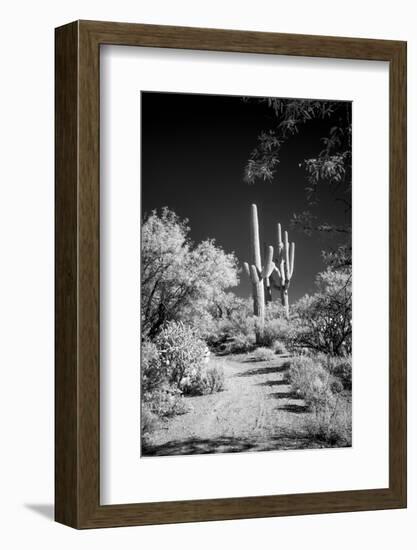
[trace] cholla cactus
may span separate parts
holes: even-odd
[[[251,244],[251,264],[244,262],[244,268],[252,283],[252,290],[254,309],[254,314],[258,319],[256,334],[256,339],[259,344],[263,336],[265,317],[265,289],[267,289],[267,296],[270,296],[270,287],[269,278],[274,268],[273,255],[273,246],[267,247],[264,260],[264,265],[262,265],[260,248],[259,229],[258,215],[256,205],[252,203],[251,210],[250,230]]]
[[[277,246],[278,254],[274,261],[273,273],[278,277],[278,282],[272,281],[274,287],[280,291],[282,304],[284,307],[286,312],[286,316],[289,317],[289,306],[288,291],[293,273],[294,269],[295,247],[295,242],[289,243],[288,234],[287,230],[284,233],[284,241],[282,241],[282,235],[281,224],[278,222],[277,229]]]

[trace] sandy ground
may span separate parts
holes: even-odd
[[[225,390],[215,394],[186,398],[191,409],[189,413],[166,420],[152,435],[142,453],[144,456],[213,453],[224,452],[259,451],[282,449],[310,448],[320,446],[309,437],[304,428],[306,417],[312,414],[307,412],[303,400],[294,395],[285,380],[285,373],[288,368],[288,357],[282,356],[270,361],[255,362],[246,356],[229,356],[225,358],[215,358],[214,361],[223,365],[226,377]]]

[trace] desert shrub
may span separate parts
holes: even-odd
[[[343,356],[351,352],[352,340],[352,328],[351,324],[352,308],[351,276],[350,272],[328,270],[318,274],[316,280],[317,292],[311,296],[306,295],[297,302],[292,309],[292,319],[296,333],[296,343],[298,347],[305,347],[332,355]]]
[[[214,365],[207,368],[201,368],[197,376],[184,380],[183,389],[184,393],[188,395],[204,395],[218,392],[224,390],[225,378],[224,371],[222,367],[218,365]]]
[[[158,419],[164,417],[168,417],[187,412],[187,408],[181,392],[178,388],[171,385],[168,379],[168,368],[166,362],[162,358],[160,351],[154,342],[144,341],[141,347],[141,377],[142,411],[141,422],[143,435],[148,434],[155,429]]]
[[[352,384],[352,363],[350,355],[344,356],[334,356],[320,352],[312,356],[317,361],[321,363],[326,370],[341,381],[345,390],[351,390]]]
[[[233,339],[230,344],[229,349],[230,353],[245,353],[253,350],[255,345],[255,338],[254,333],[250,334],[238,333]]]
[[[149,392],[143,392],[142,412],[144,409],[159,418],[164,417],[169,417],[185,413],[189,410],[182,394],[182,391],[166,383],[160,387]]]
[[[146,340],[142,342],[141,349],[141,365],[142,391],[149,392],[155,389],[163,383],[167,375],[166,367],[162,361],[157,346],[152,342]]]
[[[199,333],[206,342],[209,347],[213,349],[219,349],[229,340],[230,336],[229,322],[226,320],[218,320],[215,324],[213,321],[212,330],[208,331],[201,331],[199,328]]]
[[[336,382],[322,364],[316,361],[312,357],[296,357],[292,362],[288,374],[289,382],[293,388],[304,400],[307,406],[314,411],[324,410],[333,406],[335,395],[343,389]]]
[[[299,356],[292,359],[288,375],[289,383],[298,394],[307,400],[315,394],[320,393],[320,391],[327,384],[329,375],[325,370],[320,363],[315,362],[311,357]]]
[[[306,427],[309,434],[316,439],[331,445],[344,446],[350,446],[352,443],[352,425],[351,406],[349,402],[339,396],[330,403],[316,411],[315,415],[307,421]]]
[[[146,435],[154,431],[157,426],[158,422],[158,418],[156,414],[152,412],[147,404],[143,404],[141,414],[141,420],[142,436]]]
[[[181,391],[186,395],[203,395],[209,393],[206,387],[205,370],[202,364],[194,368],[189,375],[184,377],[181,382]]]
[[[232,311],[230,316],[228,317],[229,321],[229,326],[230,334],[233,336],[240,333],[247,334],[245,335],[253,334],[255,326],[255,319],[253,315],[253,310],[252,299],[244,300],[241,299],[237,307]]]
[[[191,326],[206,343],[212,348],[227,347],[229,343],[236,335],[241,334],[250,335],[254,333],[254,328],[253,307],[251,299],[245,299],[237,297],[233,292],[220,292],[216,291],[211,295],[209,300],[192,303],[181,311],[181,315],[177,316],[176,321],[183,320],[187,325]]]
[[[201,326],[206,327],[206,323],[203,315],[199,315],[193,323],[199,329],[200,333],[211,347],[221,347],[225,350],[235,353],[251,351],[254,347],[255,341],[255,334],[261,330],[256,317],[254,317],[252,299],[242,299],[235,296],[232,298],[228,297],[225,303],[216,303],[212,312],[212,322],[208,331],[205,327],[201,333]],[[284,344],[293,340],[293,330],[291,324],[286,318],[284,308],[280,303],[275,301],[266,306],[265,319],[261,344],[266,347],[271,347],[274,341],[281,340]]]
[[[297,354],[301,356],[310,357],[311,357],[315,356],[315,352],[312,350],[308,348],[304,347],[300,347],[298,348],[297,349]]]
[[[321,364],[324,368],[325,367],[327,371],[331,372],[332,368],[332,357],[330,354],[323,352],[314,350],[310,348],[304,348],[305,350],[305,355],[307,355],[312,358],[317,362]]]
[[[340,394],[343,390],[344,389],[343,385],[341,381],[336,379],[331,382],[330,383],[330,389],[332,393],[332,394],[337,395],[335,394]]]
[[[222,319],[218,319],[214,318],[209,309],[200,303],[196,305],[193,304],[189,307],[184,309],[177,320],[185,322],[187,326],[191,327],[196,335],[207,342],[212,342],[215,344],[222,339],[227,329],[223,325]]]
[[[215,393],[223,390],[225,385],[225,376],[223,367],[216,365],[212,366],[214,367],[209,367],[206,372],[206,376],[205,376],[209,393]]]
[[[259,347],[252,353],[251,358],[254,361],[264,361],[271,360],[275,358],[275,354],[273,350],[269,348],[265,347]]]
[[[332,374],[340,379],[343,385],[344,389],[348,390],[352,390],[352,366],[351,357],[344,357],[336,358],[332,366]]]
[[[351,412],[350,405],[343,395],[343,384],[337,379],[315,358],[300,356],[292,361],[288,374],[289,381],[294,389],[304,400],[306,404],[315,414],[307,422],[307,432],[318,440],[333,445],[351,445]]]
[[[276,331],[274,326],[275,322],[267,322],[264,327],[263,334],[261,340],[262,345],[266,347],[272,347],[273,342],[277,339],[278,335],[280,334],[279,331]]]
[[[273,341],[271,348],[275,354],[284,354],[288,351],[287,350],[284,343],[279,340],[274,340],[276,341]]]
[[[267,347],[271,347],[276,340],[280,340],[291,347],[294,336],[294,332],[293,328],[289,322],[286,318],[267,318],[265,323],[262,340],[262,344]]]
[[[199,376],[199,371],[204,360],[207,349],[205,342],[197,336],[194,330],[183,323],[172,321],[165,326],[161,331],[155,341],[161,355],[161,359],[167,370],[168,381],[180,389],[182,385],[183,379],[191,379]]]

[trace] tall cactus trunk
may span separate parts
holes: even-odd
[[[264,336],[265,312],[264,291],[263,284],[262,280],[259,279],[256,268],[253,264],[251,268],[252,273],[251,274],[253,283],[252,281],[253,296],[254,314],[256,318],[255,332],[256,342],[257,344],[261,344]]]
[[[256,319],[256,326],[255,330],[257,343],[261,343],[263,337],[265,318],[265,296],[264,281],[262,275],[262,268],[260,244],[259,233],[259,226],[257,208],[254,204],[251,206],[250,229],[251,261],[251,265],[245,264],[245,269],[252,282],[252,289],[254,312]]]
[[[250,229],[251,245],[251,255],[252,265],[255,265],[258,270],[262,269],[261,268],[261,255],[260,250],[259,227],[257,207],[255,204],[252,204],[251,209]]]
[[[288,289],[282,288],[281,291],[281,302],[285,310],[285,314],[287,319],[289,318],[289,306]]]

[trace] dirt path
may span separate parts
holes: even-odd
[[[303,401],[291,392],[290,386],[286,384],[285,373],[288,368],[288,357],[278,357],[270,361],[254,362],[244,356],[229,358],[217,358],[213,360],[223,365],[226,377],[225,390],[215,394],[186,398],[191,408],[189,413],[170,419],[152,434],[149,444],[143,452],[145,456],[223,452],[253,451],[302,448],[314,446],[303,428],[308,413]]]

